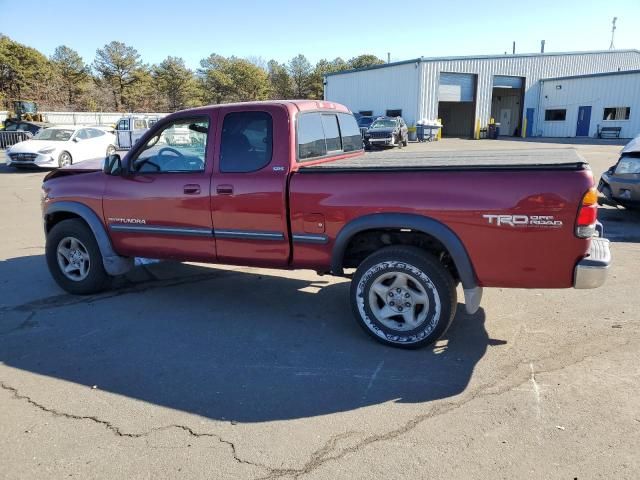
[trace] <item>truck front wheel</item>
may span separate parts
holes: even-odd
[[[445,333],[454,317],[457,303],[455,284],[451,275],[437,259],[416,247],[404,246],[390,246],[373,253],[363,261],[354,275],[351,287],[351,300],[353,312],[360,325],[374,338],[381,343],[397,347],[412,349],[419,348],[433,343]]]
[[[67,292],[74,294],[91,294],[99,292],[106,288],[111,277],[105,271],[102,260],[102,256],[92,231],[81,219],[69,219],[56,223],[47,235],[45,251],[49,270],[56,283]]]

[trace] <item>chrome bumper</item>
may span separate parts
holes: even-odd
[[[577,264],[574,271],[574,288],[579,289],[588,289],[597,288],[603,285],[607,276],[609,266],[611,262],[611,256],[609,244],[609,240],[598,237],[594,237],[591,242],[591,246],[588,255]]]

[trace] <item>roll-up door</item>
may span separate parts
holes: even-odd
[[[447,73],[441,72],[440,75],[439,90],[439,94],[438,98],[439,102],[474,102],[475,80],[475,75],[471,74],[453,73]]]
[[[510,88],[517,89],[522,88],[522,77],[504,76],[493,76],[493,88]]]

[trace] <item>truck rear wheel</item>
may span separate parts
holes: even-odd
[[[92,294],[104,290],[108,285],[110,277],[104,269],[101,253],[92,231],[81,219],[69,219],[56,224],[47,235],[45,252],[49,270],[56,283],[67,292],[74,294]]]
[[[433,343],[445,333],[454,317],[457,303],[457,297],[454,280],[451,275],[437,259],[416,247],[404,246],[390,246],[373,253],[363,261],[354,275],[351,287],[351,300],[353,312],[361,327],[380,343],[413,350]]]

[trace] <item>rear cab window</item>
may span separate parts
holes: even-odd
[[[362,150],[362,139],[359,127],[355,118],[352,114],[337,112],[312,112],[308,113],[301,113],[298,118],[297,127],[297,157],[299,162],[309,161],[346,153]]]

